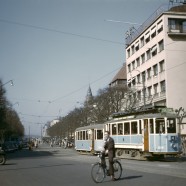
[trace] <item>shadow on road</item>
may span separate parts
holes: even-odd
[[[54,154],[53,152],[47,151],[39,151],[24,149],[22,149],[22,150],[14,152],[15,153],[7,153],[7,160],[19,158],[28,158],[33,157],[31,158],[35,157],[48,156],[53,156]]]

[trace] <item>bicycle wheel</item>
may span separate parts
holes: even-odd
[[[120,179],[120,178],[122,174],[122,167],[119,161],[115,160],[113,165],[114,169],[114,176],[116,180]]]
[[[92,167],[91,172],[91,176],[94,182],[99,183],[100,183],[104,180],[105,174],[103,167],[99,164],[101,163],[95,163]]]

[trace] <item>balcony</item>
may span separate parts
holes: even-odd
[[[171,36],[186,36],[186,25],[185,24],[183,25],[175,25],[177,26],[173,25],[169,25],[168,28],[168,35]]]

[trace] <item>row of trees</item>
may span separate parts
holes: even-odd
[[[1,80],[0,81],[0,140],[1,144],[5,139],[7,139],[11,137],[22,137],[24,134],[24,128],[20,120],[18,115],[14,109],[12,107],[11,103],[7,100],[6,96],[6,92],[3,86],[3,84]]]
[[[133,95],[134,91],[130,89],[129,89],[126,85],[122,84],[117,86],[112,87],[108,87],[104,89],[99,90],[97,95],[88,100],[86,100],[82,106],[73,110],[66,116],[60,119],[58,123],[48,129],[48,135],[52,137],[57,136],[61,138],[67,137],[69,138],[73,137],[74,132],[76,128],[85,126],[90,125],[96,123],[102,123],[108,120],[111,115],[116,112],[125,111],[129,111],[133,110],[136,106],[136,99],[131,99],[132,95]]]

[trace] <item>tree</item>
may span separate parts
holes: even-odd
[[[66,116],[60,119],[60,122],[53,126],[49,128],[49,135],[54,136],[59,136],[63,138],[65,137],[72,138],[74,137],[74,132],[76,128],[88,125],[95,123],[102,123],[108,120],[113,113],[117,112],[128,111],[134,109],[136,100],[131,98],[135,91],[130,89],[128,89],[126,85],[122,84],[117,86],[104,88],[99,90],[97,96],[93,97],[87,101],[86,99],[83,107],[77,108],[73,110]]]
[[[6,97],[6,92],[4,88],[3,87],[2,81],[0,79],[0,142],[3,142],[5,138],[8,138],[14,136],[23,136],[24,134],[24,128],[22,124],[16,111],[11,108],[11,104],[8,101]]]

